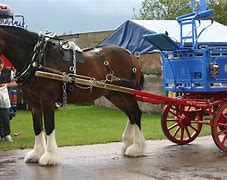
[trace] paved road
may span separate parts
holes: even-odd
[[[158,179],[162,180],[169,179],[194,179],[198,180],[207,179],[213,179],[218,180],[223,179],[227,179],[227,154],[219,150],[215,145],[211,137],[207,137],[199,138],[189,145],[181,146],[177,146],[167,140],[147,141],[147,149],[145,157],[135,158],[129,158],[121,156],[120,151],[121,147],[121,143],[114,143],[82,146],[68,147],[64,147],[59,149],[62,160],[61,165],[54,167],[42,167],[35,164],[25,164],[23,158],[28,150],[20,150],[4,152],[0,152],[0,180],[70,180],[75,179],[114,180],[137,180]]]

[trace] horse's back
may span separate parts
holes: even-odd
[[[91,49],[88,50],[83,53],[85,59],[94,60],[93,64],[97,64],[99,67],[103,69],[103,67],[105,68],[104,72],[107,73],[110,71],[110,67],[116,76],[123,77],[129,79],[131,79],[132,75],[132,69],[135,68],[141,71],[141,67],[139,62],[138,61],[131,52],[125,49],[118,46],[107,45],[109,46],[104,46]],[[95,65],[93,65],[93,68],[96,69]],[[110,65],[106,65],[106,63],[108,64]],[[91,63],[93,62],[88,62]]]

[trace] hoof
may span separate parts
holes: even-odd
[[[138,145],[136,144],[132,144],[134,145],[129,146],[124,154],[125,156],[130,157],[138,157],[143,156],[145,151],[144,152],[144,148],[142,148]]]
[[[124,142],[121,150],[122,154],[126,154],[125,153],[127,149],[132,143],[126,143]]]
[[[24,161],[27,163],[38,163],[40,158],[41,157],[43,153],[39,153],[38,151],[33,149],[34,150],[29,151],[25,157]]]
[[[56,153],[45,152],[39,160],[39,165],[42,166],[51,166],[58,165],[60,163],[60,159],[58,153],[54,152]]]

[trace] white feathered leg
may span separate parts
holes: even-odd
[[[39,135],[35,136],[35,144],[33,150],[29,151],[25,157],[24,161],[27,163],[35,163],[39,162],[40,157],[45,153],[46,149],[46,143],[44,131],[41,131],[41,133]]]
[[[133,142],[126,150],[125,154],[126,156],[135,157],[143,156],[145,152],[146,142],[145,144],[145,139],[139,128],[136,124],[132,125],[134,126],[134,135]]]
[[[47,135],[47,148],[46,152],[42,155],[39,161],[39,165],[56,165],[60,163],[60,157],[59,157],[57,145],[55,137],[55,131],[54,131],[49,135]]]
[[[122,154],[125,154],[126,150],[129,146],[133,144],[133,139],[135,135],[135,128],[134,130],[135,126],[129,123],[131,122],[128,121],[124,131],[122,135],[123,146],[122,147]]]

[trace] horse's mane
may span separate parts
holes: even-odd
[[[36,40],[40,37],[39,36],[37,33],[29,31],[25,29],[12,26],[0,26],[0,30],[1,29],[8,33],[16,35],[21,38],[25,40],[25,39]]]

